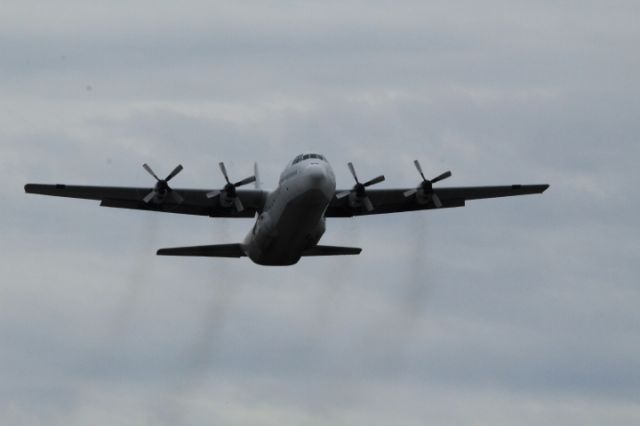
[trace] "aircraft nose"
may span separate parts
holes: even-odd
[[[310,164],[305,171],[308,179],[311,183],[316,184],[320,184],[326,180],[326,173],[323,166],[318,164]]]
[[[328,200],[334,195],[335,189],[335,182],[332,178],[332,176],[329,166],[322,164],[316,164],[312,163],[306,167],[305,173],[309,187],[322,192]]]

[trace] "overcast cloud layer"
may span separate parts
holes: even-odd
[[[640,319],[638,201],[640,110],[638,1],[356,1],[294,2],[128,1],[94,2],[66,0],[54,2],[4,1],[0,17],[0,166],[3,173],[0,216],[0,424],[19,425],[211,424],[216,425],[362,425],[487,424],[627,425],[640,423]],[[363,246],[363,254],[354,258],[308,259],[291,268],[263,268],[244,260],[156,258],[157,247],[241,241],[252,224],[246,220],[220,220],[98,208],[96,203],[24,195],[25,182],[125,185],[152,184],[141,163],[166,172],[180,162],[186,167],[174,186],[214,188],[223,183],[215,164],[223,159],[235,178],[245,177],[258,159],[265,188],[273,188],[286,161],[306,149],[324,153],[333,164],[341,188],[353,185],[345,163],[354,160],[361,176],[387,175],[387,186],[412,186],[419,181],[411,162],[418,157],[430,176],[451,169],[454,175],[446,185],[551,183],[544,196],[471,202],[463,209],[330,221],[324,243]]]

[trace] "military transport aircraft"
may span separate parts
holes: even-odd
[[[180,164],[163,180],[146,164],[142,166],[157,181],[154,187],[121,187],[27,184],[24,190],[29,193],[84,199],[100,200],[100,206],[229,218],[256,218],[255,223],[242,243],[158,249],[157,255],[225,257],[248,257],[259,265],[293,265],[304,256],[355,255],[361,253],[361,248],[317,245],[325,231],[325,219],[464,206],[468,200],[543,193],[549,184],[434,188],[434,184],[451,176],[451,172],[447,171],[432,179],[426,179],[418,160],[414,164],[422,180],[416,187],[400,189],[368,189],[386,179],[383,175],[361,183],[351,162],[347,165],[356,183],[351,189],[336,190],[335,175],[328,161],[320,154],[310,153],[299,155],[288,164],[280,177],[278,187],[272,192],[260,190],[257,167],[255,165],[254,175],[234,183],[230,180],[224,163],[218,163],[227,185],[220,189],[174,189],[168,184],[183,168]],[[254,182],[256,189],[238,189]]]

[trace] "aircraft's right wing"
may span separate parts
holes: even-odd
[[[441,203],[440,207],[436,206],[434,202],[428,200],[420,202],[416,195],[406,196],[407,192],[415,188],[393,189],[366,189],[366,195],[371,202],[373,209],[369,211],[362,205],[354,205],[351,197],[338,198],[334,196],[326,212],[326,217],[345,217],[402,212],[441,208],[461,207],[465,205],[466,201],[471,200],[514,196],[543,193],[550,185],[544,184],[537,185],[525,185],[491,186],[434,188],[432,193],[436,194]],[[339,190],[335,193],[343,192]]]
[[[59,184],[26,184],[25,192],[35,194],[82,199],[99,200],[100,206],[163,212],[216,217],[253,217],[255,213],[262,211],[266,197],[266,192],[259,190],[237,190],[237,195],[243,206],[243,210],[239,212],[232,205],[226,206],[221,204],[219,197],[212,199],[206,198],[211,189],[173,189],[181,198],[180,203],[168,198],[162,202],[145,202],[144,198],[154,189],[149,187],[119,187],[97,186],[82,186]]]

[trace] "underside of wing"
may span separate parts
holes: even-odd
[[[521,185],[433,188],[429,193],[421,195],[420,189],[409,188],[399,189],[370,189],[365,192],[372,208],[368,209],[364,203],[359,202],[357,198],[351,197],[339,198],[335,196],[327,210],[326,217],[346,217],[432,209],[442,208],[463,207],[468,200],[516,196],[542,193],[550,186],[546,184],[538,185]],[[338,194],[344,191],[337,191]]]
[[[157,196],[149,197],[153,192],[153,188],[136,187],[81,186],[58,184],[27,184],[24,189],[27,193],[61,197],[96,200],[100,202],[100,206],[142,210],[217,217],[252,217],[263,209],[266,192],[259,190],[237,190],[236,194],[242,205],[242,209],[237,209],[237,203],[226,202],[219,197],[209,198],[212,190],[198,189],[171,189],[167,197],[161,198]]]

